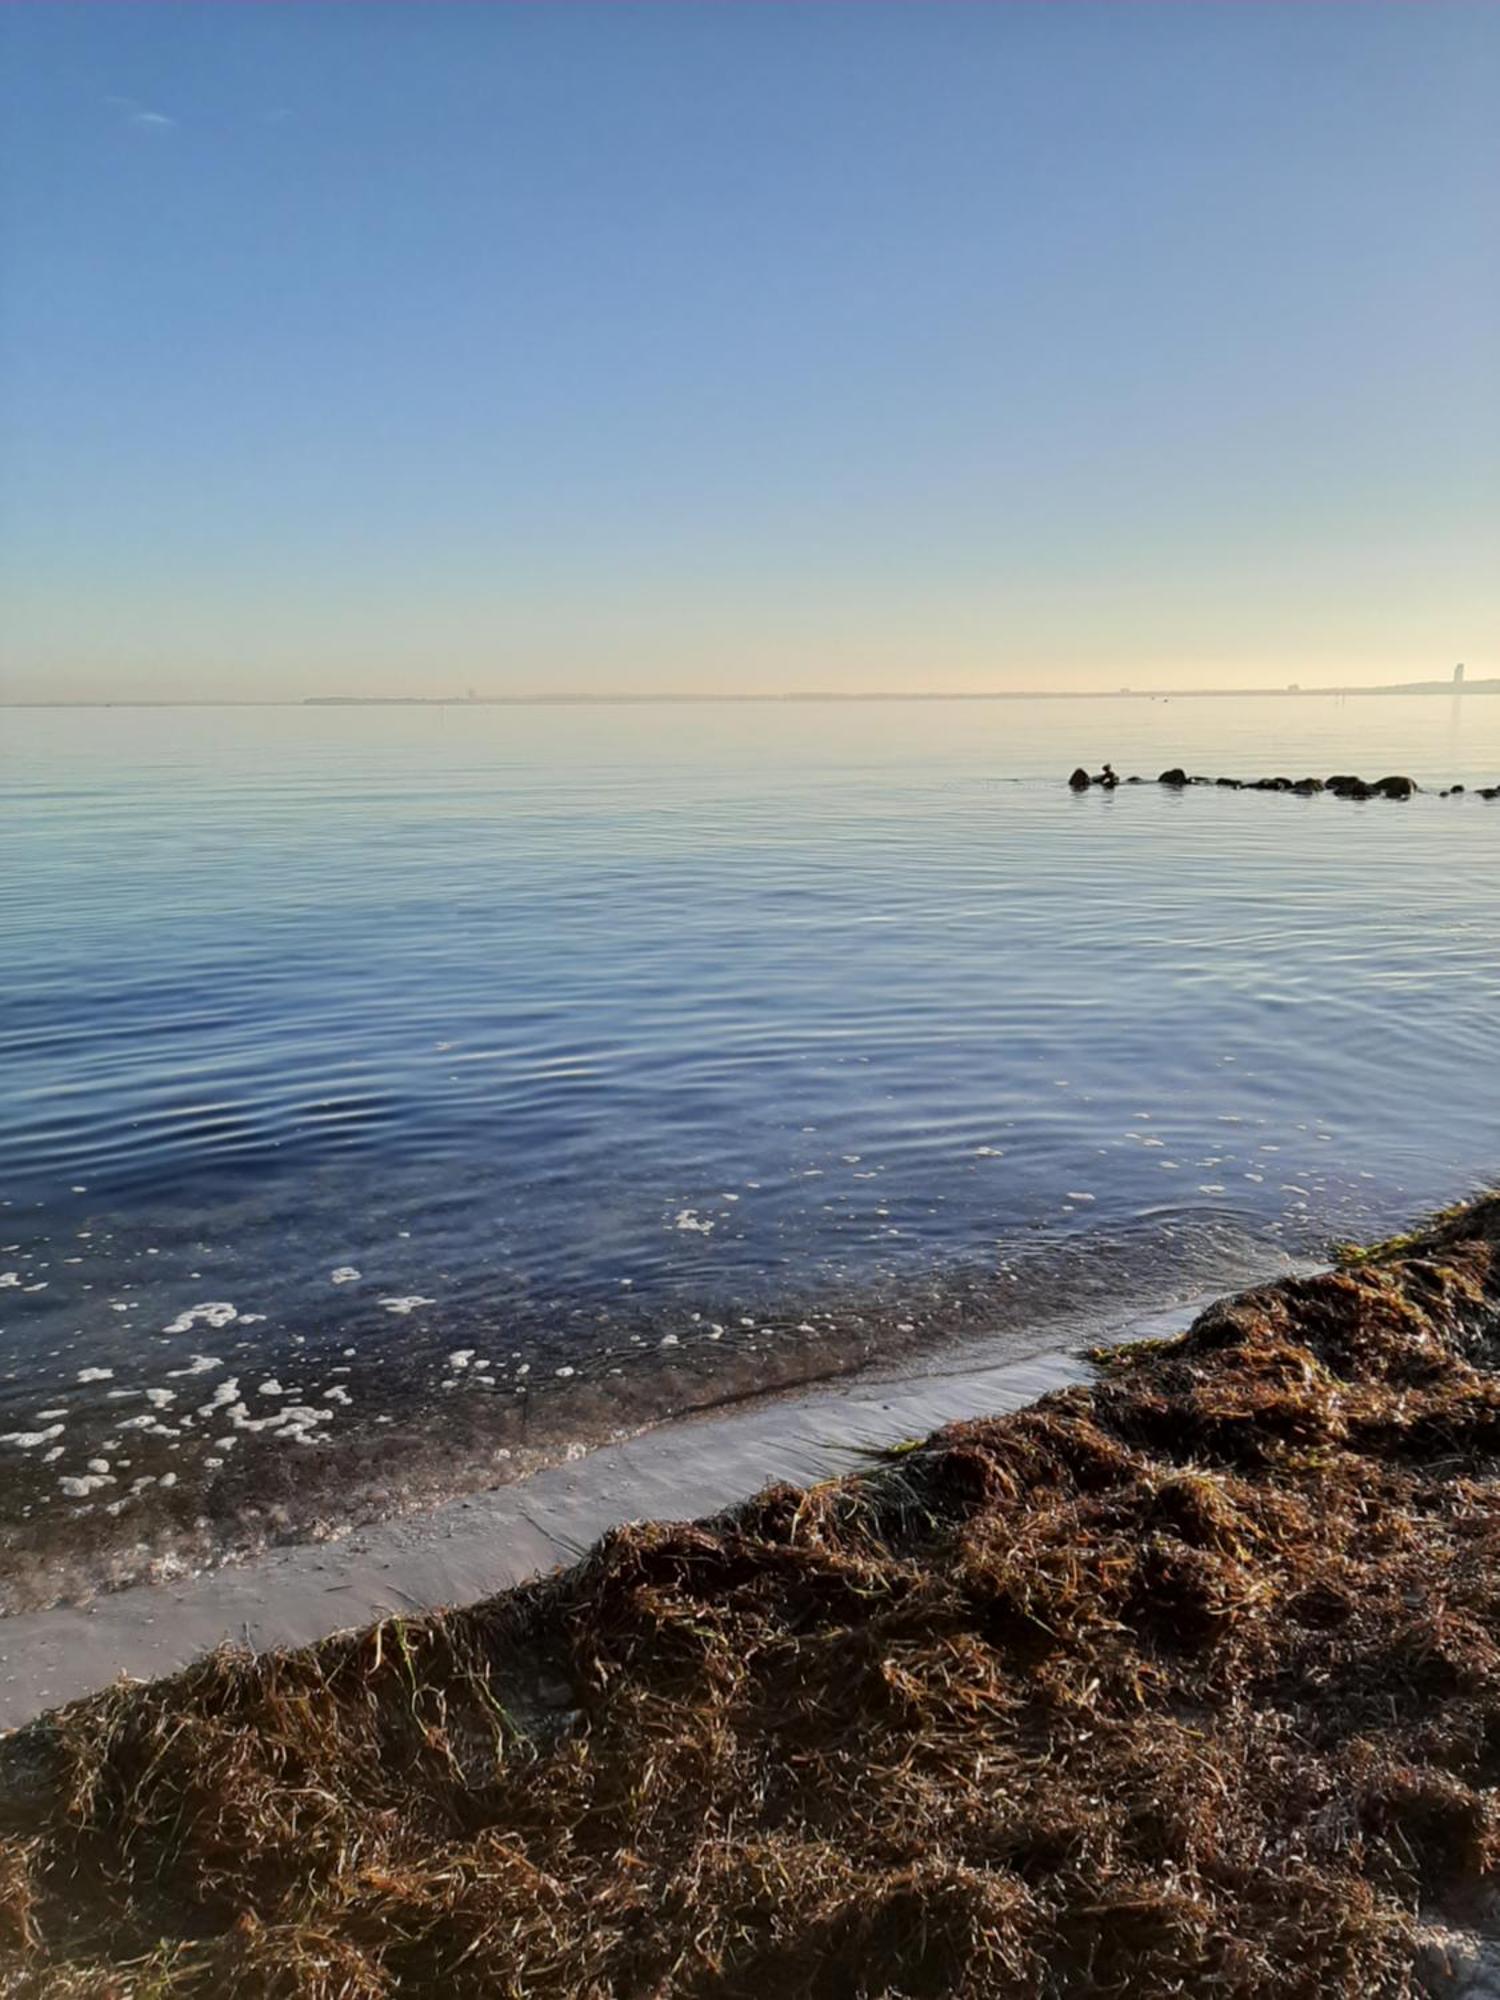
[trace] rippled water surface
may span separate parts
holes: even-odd
[[[408,1449],[438,1434],[455,1455],[519,1451],[531,1425],[588,1430],[831,1363],[850,1324],[861,1346],[991,1323],[1003,1295],[1103,1256],[1146,1291],[1154,1269],[1182,1284],[1388,1222],[1466,1190],[1500,1165],[1500,804],[1425,795],[1403,805],[1146,787],[1072,797],[1060,782],[1074,762],[1243,774],[1407,771],[1426,784],[1500,779],[1500,698],[675,707],[8,711],[3,728],[3,1152],[0,1156],[0,1470],[13,1552],[64,1516],[126,1527],[179,1490],[215,1519],[257,1513],[242,1466],[322,1464],[369,1485],[371,1460],[338,1456],[379,1422]]]

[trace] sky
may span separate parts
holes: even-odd
[[[0,699],[276,699],[328,694],[878,691],[1368,682],[1500,668],[1500,7],[1463,0],[1402,4],[980,4],[871,0],[641,4],[75,4],[0,7]]]

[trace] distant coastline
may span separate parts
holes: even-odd
[[[1365,685],[1152,688],[983,690],[738,693],[646,692],[404,696],[360,695],[312,695],[296,699],[148,699],[29,701],[0,701],[0,709],[321,707],[469,707],[848,704],[1130,700],[1147,701],[1218,698],[1477,695],[1500,694],[1500,675],[1458,683],[1451,679]]]

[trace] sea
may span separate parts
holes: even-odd
[[[0,1608],[43,1603],[417,1507],[669,1418],[870,1368],[936,1368],[979,1345],[999,1353],[1253,1281],[1387,1231],[1500,1177],[1500,800],[1500,697],[1469,695],[7,709],[0,727]],[[1368,802],[1155,783],[1173,765],[1207,777],[1411,774],[1418,797]],[[1146,783],[1071,794],[1068,771],[1106,761]]]

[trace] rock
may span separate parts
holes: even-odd
[[[1234,778],[1220,777],[1214,781],[1219,788],[1243,789],[1242,781]]]
[[[1158,782],[1162,785],[1174,788],[1185,788],[1189,781],[1185,770],[1180,767],[1174,767],[1160,774]]]
[[[1360,800],[1366,800],[1373,796],[1372,787],[1357,777],[1344,775],[1331,778],[1327,781],[1326,789],[1337,797]]]
[[[1091,781],[1088,772],[1081,767],[1074,769],[1068,780],[1069,788],[1077,793],[1089,788]]]
[[[1492,801],[1500,797],[1500,786],[1479,788],[1478,797],[1488,801]]]
[[[1311,796],[1324,790],[1323,781],[1313,778],[1305,778],[1294,783],[1290,788],[1294,793],[1304,796]]]
[[[1292,781],[1284,777],[1262,778],[1253,782],[1251,788],[1262,791],[1275,792],[1289,792],[1292,788]]]
[[[1464,794],[1466,787],[1461,783],[1457,783],[1450,787],[1444,796],[1452,796]]]
[[[1124,781],[1129,785],[1139,785],[1144,781],[1137,775],[1133,775]]]
[[[1413,780],[1404,775],[1392,775],[1377,781],[1370,789],[1374,794],[1391,799],[1409,799],[1418,789]]]

